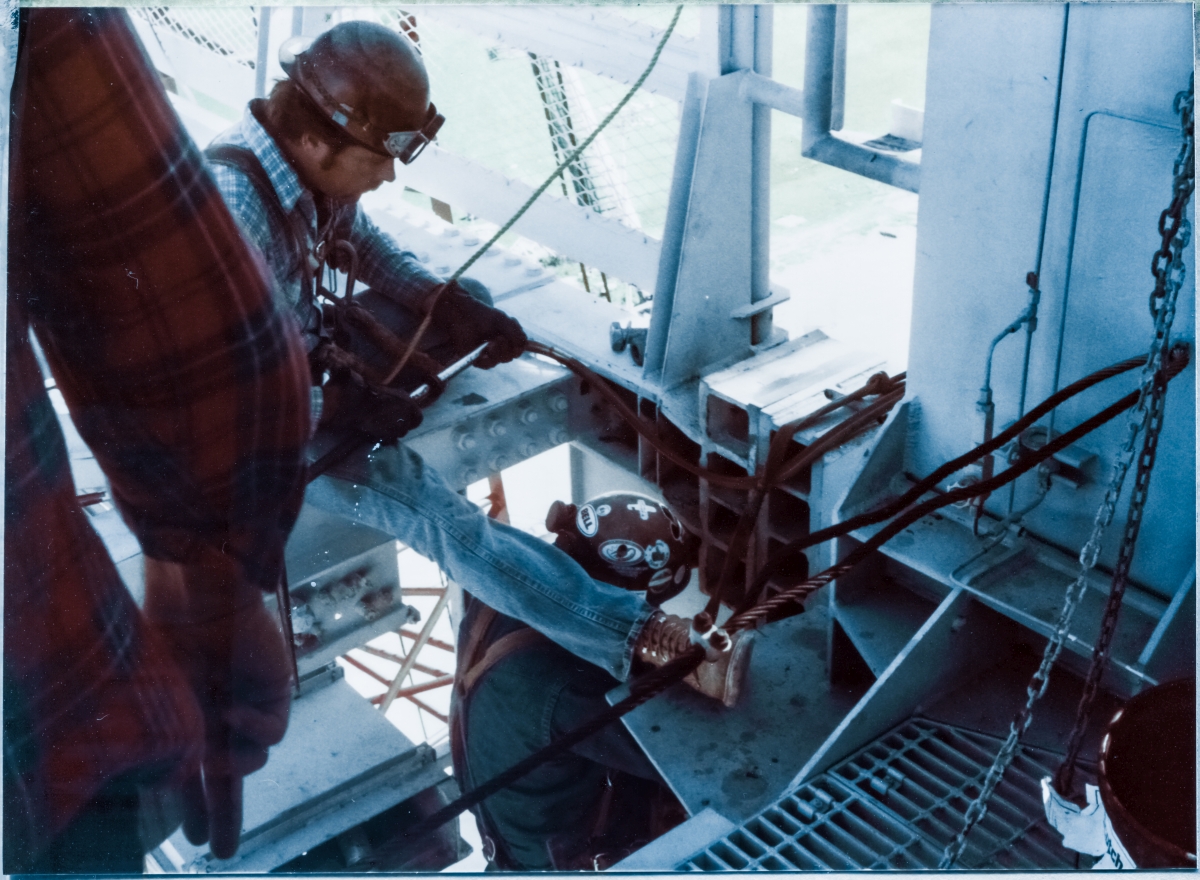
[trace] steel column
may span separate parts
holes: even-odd
[[[270,37],[270,24],[272,7],[260,5],[257,9],[258,32],[257,37],[257,51],[255,67],[255,97],[260,98],[264,97],[266,93],[267,70],[270,59],[269,47]]]
[[[693,379],[707,366],[723,359],[749,354],[750,345],[765,343],[773,337],[770,306],[759,311],[744,308],[770,299],[769,258],[770,108],[749,103],[739,87],[747,76],[771,76],[772,9],[768,6],[721,6],[708,24],[709,71],[715,74],[703,92],[701,118],[695,122],[685,97],[668,220],[661,254],[655,312],[647,353],[647,376],[655,376],[667,387]],[[692,125],[698,126],[694,150],[688,150]],[[693,84],[688,94],[699,99],[700,84]],[[666,289],[673,289],[666,302],[657,302]],[[670,314],[669,329],[663,327],[665,314]],[[672,257],[678,246],[678,262]],[[696,332],[702,320],[704,332]]]

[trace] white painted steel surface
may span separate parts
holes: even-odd
[[[418,11],[423,18],[540,55],[553,57],[565,65],[576,66],[629,86],[641,75],[662,31],[598,7],[496,6],[427,6]],[[688,75],[700,64],[696,41],[674,35],[647,81],[644,90],[678,100],[683,99]]]
[[[1176,92],[1186,88],[1192,64],[1190,7],[1161,4],[1109,4],[1102,6],[1054,6],[950,5],[934,7],[908,386],[922,417],[906,466],[922,475],[981,440],[980,418],[974,407],[983,378],[987,342],[1025,307],[1025,274],[1036,267],[1040,213],[1046,188],[1064,22],[1068,26],[1062,101],[1048,208],[1041,276],[1041,308],[1031,354],[1027,406],[1052,393],[1063,302],[1068,303],[1061,385],[1148,349],[1152,327],[1146,303],[1154,282],[1149,271],[1158,214],[1170,201],[1171,166],[1179,147],[1178,123],[1170,108]],[[1146,514],[1146,531],[1159,549],[1136,556],[1132,578],[1170,597],[1194,558],[1194,367],[1188,367],[1167,393],[1166,421]],[[1076,491],[1059,485],[1026,521],[1035,532],[1062,546],[1078,548],[1084,543],[1124,426],[1122,416],[1082,442],[1098,458],[1089,484]],[[996,349],[993,373],[997,430],[1016,418],[1024,333],[1011,336]],[[1130,389],[1131,376],[1107,383],[1063,408],[1054,428],[1061,433]],[[1187,284],[1181,294],[1173,339],[1194,339],[1194,271],[1189,247]],[[992,495],[990,510],[1006,512],[1008,491]],[[1109,540],[1099,561],[1111,565],[1118,541]],[[1097,111],[1148,121],[1150,125],[1091,115]],[[1109,534],[1119,535],[1125,516],[1123,503]],[[1017,492],[1017,506],[1028,500],[1032,479]],[[1085,143],[1085,126],[1096,127]]]

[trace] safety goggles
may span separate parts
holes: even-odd
[[[436,108],[431,102],[427,120],[421,129],[417,131],[390,132],[384,140],[384,150],[403,164],[410,164],[436,136],[445,120],[443,116],[437,112]]]

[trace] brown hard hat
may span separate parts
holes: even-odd
[[[303,38],[288,40],[280,49],[280,65],[290,79],[296,82],[321,112],[362,145],[375,152],[410,162],[434,136],[444,120],[429,101],[429,83],[420,54],[413,41],[378,23],[355,20],[339,24],[310,41]]]

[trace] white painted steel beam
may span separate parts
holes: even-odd
[[[416,7],[418,19],[446,25],[515,48],[554,58],[564,65],[574,66],[630,86],[643,72],[662,34],[662,30],[593,7],[549,8],[544,6],[506,7],[486,6]],[[699,68],[699,57],[694,41],[674,33],[668,42],[656,66],[643,86],[643,90],[679,101],[685,96],[688,75]]]
[[[731,317],[732,310],[752,303],[753,176],[752,169],[752,105],[739,98],[739,87],[745,71],[726,75],[708,83],[688,192],[678,192],[672,187],[672,198],[686,197],[687,204],[675,287],[662,362],[661,384],[668,388],[696,377],[707,366],[730,357],[750,355],[750,328]]]
[[[658,241],[641,232],[629,228],[612,218],[544,194],[514,226],[516,231],[572,259],[586,264],[648,291],[654,290],[660,245]],[[425,194],[496,223],[506,222],[534,191],[532,187],[480,166],[432,145],[423,153],[420,161],[405,168],[402,183]]]
[[[805,157],[915,193],[919,191],[920,171],[919,163],[882,150],[875,150],[863,145],[855,143],[838,134],[830,133],[818,139],[802,153]]]
[[[658,265],[653,308],[644,359],[646,377],[653,382],[660,378],[673,304],[688,208],[688,202],[709,79],[700,73],[693,73],[689,78],[688,92],[681,104],[675,159]]]
[[[267,75],[270,59],[270,40],[271,30],[270,26],[272,7],[268,6],[258,6],[257,11],[258,32],[257,37],[257,50],[255,66],[255,96],[259,98],[266,96],[267,86]]]
[[[886,151],[872,149],[845,136],[834,134],[833,129],[841,127],[841,112],[838,76],[844,76],[844,70],[838,71],[838,7],[833,5],[812,5],[808,11],[804,90],[799,96],[803,103],[797,114],[804,119],[801,154],[805,157],[912,192],[919,190],[920,167],[918,163]],[[766,94],[765,84],[756,84]]]
[[[959,687],[974,676],[1004,660],[1003,648],[1006,635],[996,614],[973,600],[969,593],[960,588],[949,593],[856,705],[788,785],[784,790],[793,790],[809,779],[833,766],[910,716],[922,705],[931,705],[938,697]]]
[[[741,97],[756,104],[774,109],[802,119],[804,115],[804,91],[784,84],[754,72],[746,72],[739,91]]]

